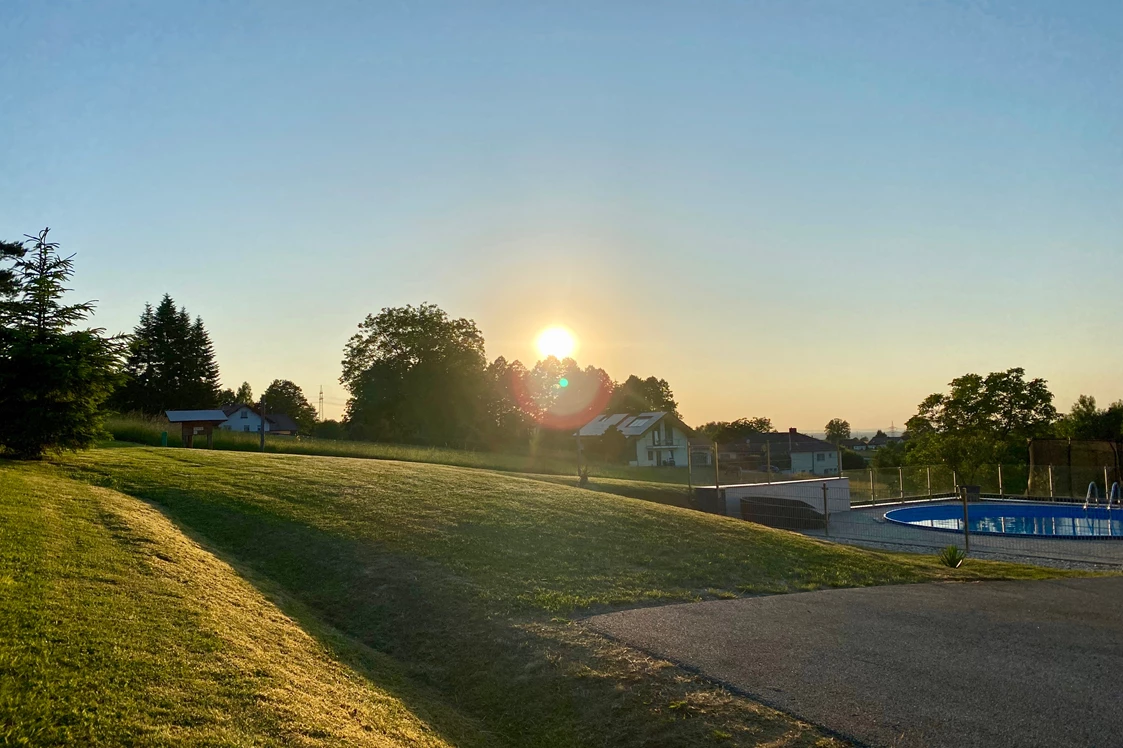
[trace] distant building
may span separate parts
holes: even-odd
[[[751,435],[743,441],[719,446],[719,459],[725,464],[737,465],[750,470],[765,472],[769,470],[770,459],[773,472],[788,473],[805,473],[819,476],[838,475],[839,448],[829,442],[798,432],[793,427],[786,432],[775,432]]]
[[[218,427],[223,430],[256,433],[260,432],[262,420],[259,409],[255,406],[247,404],[235,404],[222,407],[222,411],[226,416],[226,420]],[[290,417],[284,414],[265,412],[265,430],[267,434],[282,435],[294,435],[298,433],[299,427]]]
[[[693,431],[673,415],[665,412],[649,412],[636,415],[616,414],[599,416],[579,430],[579,437],[601,437],[613,426],[624,435],[635,450],[635,460],[628,461],[631,466],[650,467],[687,467],[688,438]]]

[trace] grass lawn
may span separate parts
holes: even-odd
[[[449,745],[397,698],[347,666],[227,566],[183,536],[163,515],[131,497],[72,481],[42,465],[0,466],[0,699],[0,745],[302,745],[443,746]],[[315,631],[325,643],[339,640],[338,635],[323,627]]]
[[[534,473],[576,477],[576,454],[570,451],[542,450],[523,453],[511,453],[371,442],[284,437],[273,436],[266,439],[266,453],[273,453],[397,460],[523,473]],[[182,446],[177,427],[149,419],[134,417],[113,417],[107,425],[114,438],[122,442],[160,446],[162,432],[168,432],[168,445],[175,447]],[[687,470],[674,468],[630,467],[624,465],[592,463],[589,468],[592,475],[611,478],[683,485],[688,482]],[[214,449],[257,452],[260,444],[258,434],[216,430],[214,436]]]
[[[168,648],[166,668],[197,680],[208,707],[192,728],[220,743],[230,715],[246,720],[245,733],[282,741],[306,726],[300,715],[317,715],[320,734],[347,743],[346,705],[361,697],[391,735],[389,740],[498,746],[833,744],[813,728],[590,633],[572,619],[616,607],[831,587],[941,580],[1053,577],[1063,571],[972,561],[957,571],[938,565],[934,558],[874,552],[822,543],[795,534],[608,493],[585,490],[532,477],[417,463],[229,452],[122,447],[69,456],[56,465],[0,467],[0,478],[14,477],[67,504],[47,512],[16,492],[6,505],[27,538],[3,536],[4,580],[61,589],[87,577],[98,591],[56,601],[33,594],[0,602],[0,615],[25,628],[44,618],[68,629],[57,636],[28,634],[28,641],[56,641],[64,653],[99,641],[98,620],[114,617],[115,604],[101,604],[99,595],[124,596],[136,612],[104,629],[113,640],[91,648],[130,674],[130,693],[147,687],[140,662],[167,641],[192,641],[177,628],[199,628],[216,647],[245,647],[244,657],[272,661],[259,616],[283,627],[301,642],[314,676],[354,689],[354,695],[318,697],[323,689],[280,685],[284,674],[264,667],[260,684],[254,660]],[[39,690],[57,687],[76,696],[91,687],[114,691],[104,698],[128,703],[101,724],[136,731],[169,724],[178,700],[166,700],[167,720],[145,700],[115,693],[111,676],[86,684],[64,672],[7,656],[1,663],[22,684],[0,700],[4,725],[39,720],[45,729],[52,727]],[[211,610],[195,600],[213,585],[176,565],[163,579],[163,562],[147,558],[169,544],[198,552],[200,561],[255,603]],[[104,502],[134,510],[166,531],[149,542],[124,541],[104,518]],[[106,566],[136,564],[136,577],[179,590],[171,596],[160,586],[130,595],[126,586],[97,587]],[[247,695],[272,689],[310,701],[290,708]],[[246,584],[175,531],[175,526],[199,540],[253,584]],[[121,493],[151,501],[173,524]],[[58,539],[60,513],[78,525]],[[70,559],[61,568],[37,561],[43,557]],[[102,486],[102,490],[80,487],[66,477]],[[77,559],[84,566],[76,574],[65,569]],[[177,679],[160,674],[160,687]]]

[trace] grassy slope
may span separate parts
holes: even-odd
[[[483,743],[437,715],[429,721],[457,743],[497,745],[705,745],[710,743],[800,745],[822,740],[813,730],[659,663],[641,658],[569,624],[565,617],[621,606],[818,588],[947,579],[1024,578],[1059,575],[1056,571],[974,561],[959,571],[938,566],[932,558],[878,553],[827,544],[738,521],[505,474],[409,463],[123,447],[68,458],[63,467],[77,476],[157,502],[179,524],[298,603],[301,611],[395,660],[416,687],[434,690],[483,725]]]
[[[0,466],[0,632],[0,745],[98,744],[295,745],[443,746],[448,745],[395,698],[332,659],[327,650],[225,565],[184,537],[159,513],[131,497],[68,480],[42,466]]]

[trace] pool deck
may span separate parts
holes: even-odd
[[[971,535],[971,556],[1000,560],[1021,561],[1046,565],[1100,569],[1123,569],[1123,539],[1096,540],[1029,536]],[[831,516],[829,534],[822,531],[806,531],[808,535],[827,538],[833,541],[867,547],[927,553],[933,553],[950,544],[963,545],[962,535],[888,522],[883,516],[887,510],[911,505],[906,503],[863,506]],[[956,502],[937,502],[929,505],[947,505]]]
[[[1123,728],[1123,612],[1123,577],[1023,582],[950,583],[835,590],[638,609],[591,617],[585,625],[644,651],[702,673],[732,689],[865,745],[910,747],[931,746],[1120,746]]]

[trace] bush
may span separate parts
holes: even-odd
[[[942,550],[938,557],[941,563],[951,568],[959,568],[966,558],[966,553],[954,545],[949,545]]]

